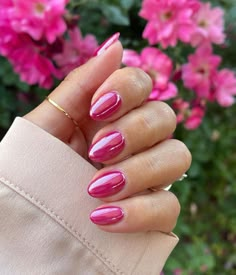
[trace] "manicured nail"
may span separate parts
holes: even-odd
[[[117,92],[113,91],[102,95],[91,107],[90,112],[90,116],[95,120],[103,120],[109,117],[115,112],[118,110],[121,105],[121,98],[119,94]]]
[[[100,45],[97,49],[93,55],[93,56],[97,56],[101,54],[106,50],[113,44],[117,41],[118,41],[120,34],[119,32],[118,32],[114,34]]]
[[[124,213],[122,209],[120,207],[112,206],[108,206],[106,207],[98,208],[93,211],[90,215],[90,218],[93,223],[100,225],[108,225],[113,224],[118,222],[124,217]]]
[[[103,137],[90,147],[89,152],[89,158],[94,161],[97,162],[101,162],[109,160],[113,158],[119,154],[123,149],[125,145],[125,141],[123,136],[122,136],[120,132],[116,131],[110,133]]]
[[[93,197],[99,198],[104,197],[110,196],[117,193],[122,190],[125,185],[125,179],[124,174],[118,171],[113,171],[102,175],[93,181],[92,181],[88,187],[88,193]]]

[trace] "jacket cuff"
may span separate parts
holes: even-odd
[[[105,265],[116,274],[156,274],[160,273],[166,260],[179,239],[173,234],[166,234],[159,232],[151,232],[132,234],[119,234],[103,232],[90,222],[89,213],[101,203],[97,199],[91,198],[87,193],[87,186],[96,171],[94,167],[82,158],[66,144],[24,118],[17,117],[9,130],[0,145],[0,176],[6,179],[5,184],[39,208],[52,218],[66,230],[72,234],[76,240],[92,253]]]

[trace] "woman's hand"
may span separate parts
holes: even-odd
[[[120,69],[122,54],[122,45],[117,41],[99,55],[94,57],[84,65],[71,72],[66,79],[48,96],[60,106],[79,124],[77,128],[73,121],[46,100],[24,117],[58,138],[67,144],[79,154],[97,167],[99,162],[104,167],[97,172],[88,187],[88,191],[90,195],[103,201],[102,205],[91,213],[91,220],[103,230],[111,232],[134,232],[154,230],[169,232],[174,228],[179,214],[180,208],[177,198],[171,192],[162,190],[162,188],[172,183],[181,177],[189,167],[191,162],[191,155],[185,145],[177,140],[169,139],[176,127],[176,118],[174,112],[165,102],[145,102],[152,89],[152,82],[149,76],[139,69],[131,68]],[[154,186],[158,191],[152,192],[148,189]]]

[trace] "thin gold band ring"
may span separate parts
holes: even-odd
[[[49,97],[47,95],[46,99],[48,102],[60,111],[64,113],[64,115],[65,115],[73,122],[76,127],[77,127],[79,126],[77,122],[77,121],[74,120],[69,114],[70,113],[68,113],[60,106],[54,101]]]

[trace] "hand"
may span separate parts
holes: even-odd
[[[103,164],[103,168],[96,173],[89,186],[88,191],[90,195],[103,201],[102,206],[92,212],[90,219],[103,230],[111,232],[134,232],[154,230],[169,232],[174,228],[180,211],[179,202],[173,193],[161,189],[172,183],[181,177],[189,167],[191,162],[191,155],[185,145],[178,140],[168,139],[176,128],[176,118],[174,112],[165,102],[145,102],[152,89],[152,82],[149,76],[138,68],[126,68],[120,69],[122,54],[122,45],[117,41],[98,56],[94,57],[85,64],[71,72],[65,79],[49,96],[54,101],[65,110],[78,123],[78,127],[64,114],[46,100],[24,117],[64,142],[84,158],[97,166],[97,162]],[[147,188],[154,187],[159,191],[153,193]]]

